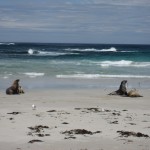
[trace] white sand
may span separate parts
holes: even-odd
[[[90,89],[54,90],[50,89],[46,91],[26,91],[26,93],[22,95],[12,95],[14,96],[6,95],[2,90],[0,93],[0,149],[3,150],[64,150],[150,150],[150,138],[129,136],[127,137],[120,137],[120,134],[116,131],[122,131],[139,132],[150,136],[150,90],[147,89],[139,92],[145,97],[136,98],[132,98],[116,96],[109,96],[110,90],[94,89]],[[77,134],[72,135],[76,139],[68,138],[72,136],[63,134],[62,132],[76,129],[84,129],[92,132],[101,131],[101,133],[90,135],[86,134],[76,135]],[[44,137],[38,137],[36,132],[32,131],[27,127],[34,127],[37,125],[49,126],[39,133],[44,135]],[[42,142],[28,143],[29,141],[36,139],[44,141]],[[96,108],[100,111],[89,110],[87,108]],[[36,110],[32,110],[32,104],[36,105]],[[13,112],[21,112],[21,114],[7,114]],[[56,110],[52,112],[48,112],[46,111]],[[49,134],[51,136],[45,136]]]

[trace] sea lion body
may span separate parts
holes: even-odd
[[[136,89],[133,89],[129,91],[127,95],[129,97],[142,97],[144,96],[140,95]]]
[[[11,87],[10,87],[6,89],[6,94],[11,95],[15,94],[19,94],[19,89],[18,91],[19,87],[19,79],[18,79],[14,81]]]
[[[127,80],[123,80],[120,85],[119,89],[118,90],[111,93],[108,95],[118,95],[127,96],[127,87],[126,89]]]

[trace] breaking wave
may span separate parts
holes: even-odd
[[[28,52],[28,54],[32,55],[36,53],[36,51],[32,49],[29,49]]]
[[[108,49],[100,49],[102,50],[93,48],[80,49],[76,48],[77,49],[73,49],[69,48],[64,50],[68,51],[72,51],[83,52],[117,52],[117,49],[113,47],[112,47]]]
[[[111,49],[102,49],[101,52],[117,52],[117,49],[113,47],[109,48]]]
[[[25,72],[27,73],[23,73],[23,74],[32,78],[43,76],[45,75],[45,73],[41,73],[33,72]]]
[[[134,75],[112,75],[98,74],[73,74],[71,75],[56,75],[57,78],[62,78],[67,79],[67,78],[82,79],[91,79],[106,78],[150,78],[150,76],[146,76]]]
[[[0,43],[0,45],[15,45],[15,43]]]
[[[60,51],[49,51],[41,50],[31,49],[33,48],[28,49],[27,53],[30,55],[41,56],[54,56],[69,55],[79,55],[83,53],[93,53],[91,52],[96,53],[125,53],[138,52],[136,51],[130,51],[118,50],[114,47],[110,47],[112,48],[104,49],[88,48],[83,49],[81,48],[69,48],[63,49]]]
[[[31,49],[29,49],[28,52],[29,55],[44,56],[58,56],[65,55],[78,54],[76,53],[69,53],[57,52],[53,52],[43,51]]]
[[[128,60],[122,60],[118,61],[103,61],[97,64],[103,67],[108,67],[112,66],[121,67],[146,67],[150,66],[150,62],[136,62]]]
[[[105,61],[101,62],[100,66],[101,65],[103,67],[116,66],[128,66],[132,64],[132,61],[128,61],[122,60],[120,61]]]

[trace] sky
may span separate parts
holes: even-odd
[[[150,44],[150,0],[0,0],[0,42],[28,42],[61,43],[95,43],[102,44],[100,43],[129,44]]]

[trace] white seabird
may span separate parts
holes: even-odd
[[[33,103],[32,105],[32,109],[35,110],[36,108],[36,107]]]

